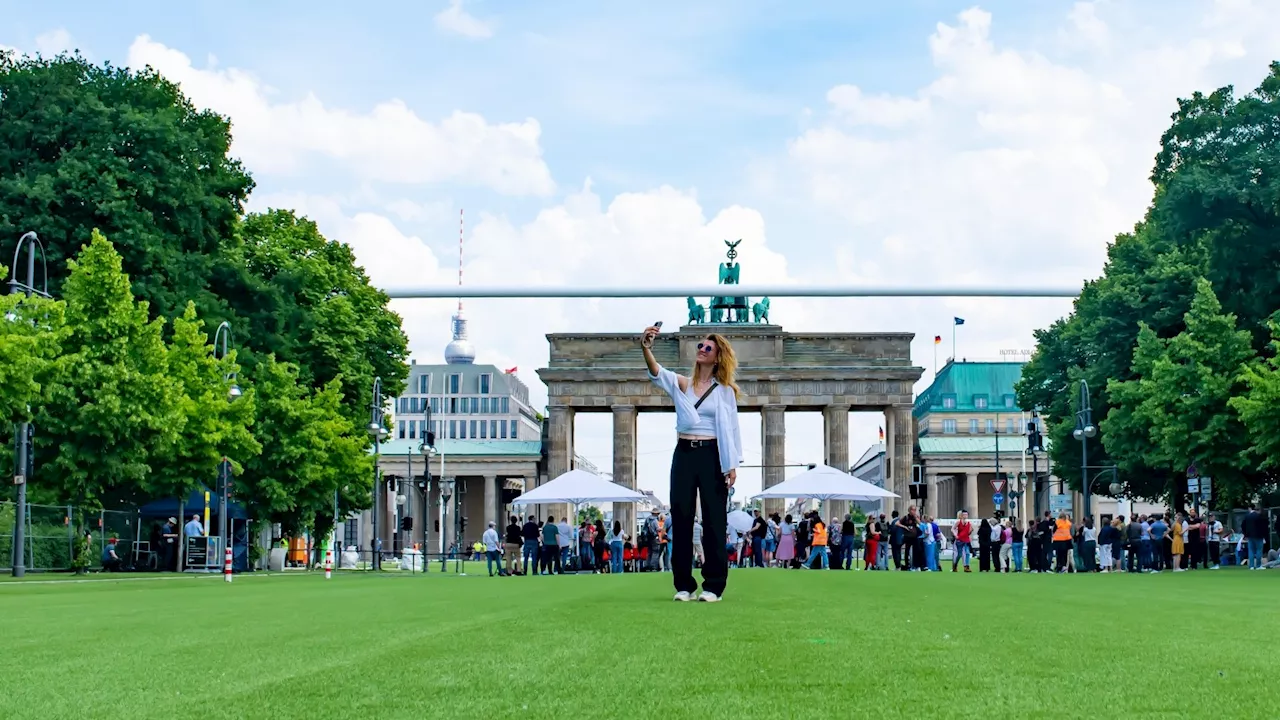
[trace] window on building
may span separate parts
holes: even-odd
[[[470,402],[471,412],[473,414],[479,414],[479,398],[473,397]]]
[[[352,518],[347,520],[344,525],[345,526],[343,542],[342,544],[344,547],[350,545],[360,546],[359,527],[359,518]]]
[[[412,421],[408,421],[408,439],[416,439],[417,422]]]
[[[510,420],[510,439],[518,439],[517,428],[517,420]]]
[[[969,422],[969,430],[970,434],[977,434],[979,431],[979,423],[977,419],[971,419]]]
[[[428,374],[423,374],[418,377],[418,393],[425,395],[430,393],[430,380],[431,376]]]
[[[955,395],[944,395],[942,398],[942,407],[945,409],[955,409],[956,407],[957,400]]]
[[[474,439],[477,437],[477,422],[474,420],[470,420],[470,437]]]
[[[460,374],[451,374],[449,377],[449,383],[448,394],[457,394],[460,392],[461,376]]]
[[[430,408],[432,413],[434,414],[439,412],[439,398],[433,396],[430,400]]]
[[[449,439],[457,439],[457,420],[449,420]]]
[[[398,422],[398,439],[405,439],[406,435],[406,421],[402,420]]]
[[[942,425],[943,434],[955,434],[957,431],[957,425],[955,419],[949,419],[947,420],[943,420]]]
[[[501,421],[500,423],[501,439],[508,439],[507,430],[507,425],[505,421]],[[496,424],[500,421],[495,421]]]
[[[479,390],[480,394],[485,395],[489,394],[491,391],[492,374],[486,373],[479,376]]]
[[[1009,419],[1006,423],[1006,433],[1011,435],[1018,434],[1017,427],[1017,421],[1013,419]]]
[[[479,423],[479,435],[480,439],[488,439],[488,423],[481,421]]]
[[[501,411],[503,414],[507,414],[510,412],[509,407],[509,397],[501,397]]]
[[[1016,400],[1015,395],[1009,394],[1004,395],[1004,407],[1010,409],[1015,408],[1015,402]]]
[[[988,433],[995,433],[995,421],[991,419],[987,419],[985,426],[985,431]]]
[[[974,408],[980,410],[987,409],[988,405],[988,398],[984,395],[975,395],[973,399]]]
[[[458,398],[449,398],[449,414],[458,414]]]
[[[499,434],[498,427],[498,420],[490,420],[490,439],[497,439]]]
[[[488,414],[490,411],[490,398],[481,398],[481,414]]]

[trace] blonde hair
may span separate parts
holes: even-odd
[[[705,336],[716,344],[718,355],[717,363],[713,368],[713,377],[716,382],[733,390],[736,398],[740,399],[742,394],[740,389],[736,382],[735,376],[737,367],[737,359],[732,347],[728,340],[718,333],[711,333]],[[697,366],[696,359],[690,373],[690,378],[697,379]]]

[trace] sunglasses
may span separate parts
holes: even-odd
[[[715,349],[716,345],[713,343],[709,343],[699,342],[697,345],[697,351],[703,351],[708,352]]]

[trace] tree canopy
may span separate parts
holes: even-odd
[[[1141,498],[1180,500],[1187,465],[1197,461],[1203,474],[1216,473],[1225,498],[1240,499],[1260,491],[1270,480],[1257,466],[1266,460],[1247,441],[1238,408],[1230,399],[1260,377],[1243,374],[1246,365],[1264,373],[1256,358],[1273,353],[1268,323],[1280,302],[1280,247],[1274,232],[1280,225],[1280,142],[1280,64],[1274,64],[1257,90],[1238,100],[1231,86],[1182,100],[1163,136],[1153,171],[1154,199],[1144,219],[1131,231],[1115,238],[1101,277],[1086,283],[1070,315],[1037,332],[1037,348],[1017,388],[1020,405],[1044,414],[1056,473],[1079,488],[1078,443],[1073,438],[1079,379],[1087,380],[1098,438],[1091,448],[1091,465],[1116,463],[1127,492]]]

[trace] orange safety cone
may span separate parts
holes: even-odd
[[[232,582],[232,551],[230,546],[228,546],[225,551],[224,568],[224,580],[229,583]]]
[[[325,579],[331,579],[332,569],[332,549],[326,549],[324,565],[325,571]]]

